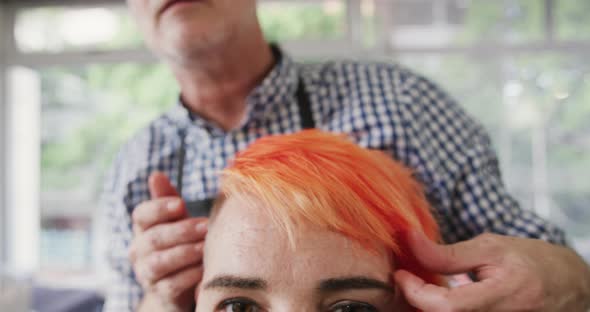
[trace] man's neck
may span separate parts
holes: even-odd
[[[246,98],[257,85],[263,80],[274,64],[273,53],[260,32],[256,39],[250,38],[243,42],[235,41],[192,57],[189,62],[171,64],[173,71],[180,85],[184,105],[191,111],[216,124],[224,130],[230,130],[239,126],[246,112]]]

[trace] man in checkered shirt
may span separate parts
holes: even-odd
[[[129,4],[143,31],[148,44],[171,68],[182,90],[178,105],[143,129],[123,147],[108,177],[103,198],[109,222],[109,260],[117,276],[108,290],[106,311],[186,311],[194,308],[194,291],[202,276],[202,246],[206,231],[206,218],[190,218],[185,207],[190,202],[217,195],[217,174],[235,154],[260,136],[298,131],[307,124],[328,131],[346,133],[364,147],[382,150],[411,167],[423,183],[448,245],[433,245],[417,233],[410,236],[415,254],[425,267],[439,274],[473,273],[478,282],[463,287],[450,289],[426,284],[407,272],[396,272],[395,281],[410,304],[423,311],[504,310],[583,311],[590,306],[590,271],[582,259],[564,245],[563,231],[529,211],[523,211],[503,187],[495,154],[485,131],[436,85],[402,67],[386,64],[335,62],[313,65],[298,64],[265,42],[256,15],[256,0],[163,1],[129,0]]]

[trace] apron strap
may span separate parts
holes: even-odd
[[[297,103],[299,111],[299,116],[301,121],[301,125],[302,129],[311,129],[315,128],[315,124],[312,113],[311,109],[311,105],[308,93],[306,91],[303,80],[301,77],[298,80],[296,95]]]

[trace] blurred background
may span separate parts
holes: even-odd
[[[381,61],[404,64],[439,83],[489,130],[501,161],[505,183],[525,209],[531,209],[564,228],[577,251],[590,261],[590,0],[260,0],[259,13],[268,39],[282,43],[285,49],[298,60],[310,62],[339,58]],[[4,266],[24,272],[34,272],[43,283],[65,287],[100,288],[105,265],[102,253],[105,249],[97,200],[104,174],[122,142],[153,118],[175,104],[178,90],[170,72],[147,51],[122,1],[106,0],[19,0],[0,3],[0,258]]]

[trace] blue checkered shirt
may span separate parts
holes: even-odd
[[[425,186],[425,190],[439,221],[444,240],[449,243],[466,240],[484,232],[541,239],[563,245],[565,239],[562,231],[528,210],[522,210],[506,190],[501,179],[497,158],[485,130],[464,111],[456,102],[430,81],[402,67],[388,64],[345,62],[334,62],[319,64],[297,64],[284,55],[260,84],[247,98],[247,114],[240,128],[227,133],[198,116],[191,116],[183,105],[177,105],[134,136],[121,150],[107,178],[103,201],[108,217],[108,260],[116,275],[116,280],[109,284],[106,311],[134,311],[141,299],[142,292],[127,257],[130,243],[133,237],[130,215],[136,205],[150,198],[147,181],[151,172],[162,171],[176,182],[181,130],[186,133],[186,160],[183,175],[183,195],[186,200],[195,200],[213,197],[218,193],[218,174],[236,152],[245,148],[256,139],[266,135],[296,132],[302,128],[295,93],[299,77],[301,77],[309,96],[315,126],[322,130],[349,134],[360,146],[381,150],[414,169],[417,176]]]

